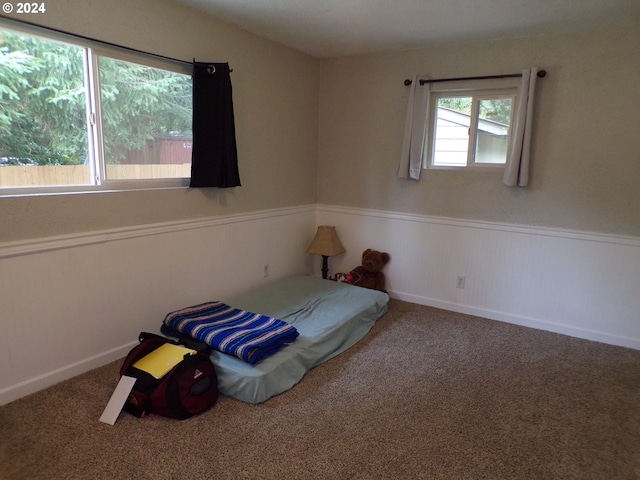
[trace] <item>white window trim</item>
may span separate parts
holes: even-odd
[[[58,194],[79,194],[97,192],[111,192],[141,190],[172,189],[187,189],[190,181],[189,177],[179,178],[112,180],[106,179],[102,133],[99,93],[99,78],[97,66],[98,57],[102,56],[151,67],[188,75],[192,74],[191,64],[151,54],[90,40],[31,24],[23,23],[0,17],[0,28],[52,41],[56,41],[85,49],[85,82],[88,86],[87,99],[87,129],[91,132],[88,136],[89,148],[93,155],[100,154],[100,160],[92,162],[92,167],[97,163],[102,171],[91,171],[92,178],[99,177],[99,184],[89,185],[42,186],[24,187],[0,187],[0,197],[35,196]]]
[[[433,165],[437,121],[436,117],[438,98],[457,97],[474,97],[473,107],[470,118],[470,128],[477,128],[476,99],[512,97],[514,109],[516,104],[518,87],[517,81],[510,79],[497,79],[489,82],[485,80],[460,82],[456,84],[449,82],[445,82],[438,84],[432,84],[427,115],[428,130],[425,141],[426,145],[423,158],[423,169],[434,170],[489,170],[504,169],[506,164],[485,163],[475,162],[475,151],[472,155],[472,150],[475,150],[475,135],[469,135],[467,165]],[[512,126],[514,113],[512,108],[511,124]]]

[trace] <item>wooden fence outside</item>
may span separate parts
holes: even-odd
[[[8,166],[0,167],[0,187],[11,187],[15,188],[37,186],[80,185],[91,185],[90,168],[85,165],[67,165],[65,166]],[[136,164],[134,165],[107,165],[107,178],[112,180],[127,179],[184,178],[190,177],[191,171],[191,164],[142,165]]]

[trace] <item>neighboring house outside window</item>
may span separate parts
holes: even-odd
[[[477,90],[433,92],[431,96],[427,140],[428,144],[425,150],[425,168],[447,168],[504,166],[506,162],[513,107],[517,89],[510,88],[497,91]]]

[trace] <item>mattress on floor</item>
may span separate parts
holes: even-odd
[[[343,352],[363,338],[386,311],[389,298],[386,293],[308,276],[301,276],[275,281],[224,302],[239,309],[275,317],[290,323],[298,330],[299,336],[294,342],[256,365],[251,365],[236,357],[216,351],[211,355],[218,377],[219,392],[249,403],[260,403],[291,388],[301,380],[308,370]]]

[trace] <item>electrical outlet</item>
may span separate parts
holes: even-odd
[[[464,276],[458,276],[456,282],[456,288],[463,289],[465,288],[466,277]]]
[[[269,276],[270,272],[269,271],[269,264],[264,264],[264,268],[263,273],[264,278],[270,277]]]

